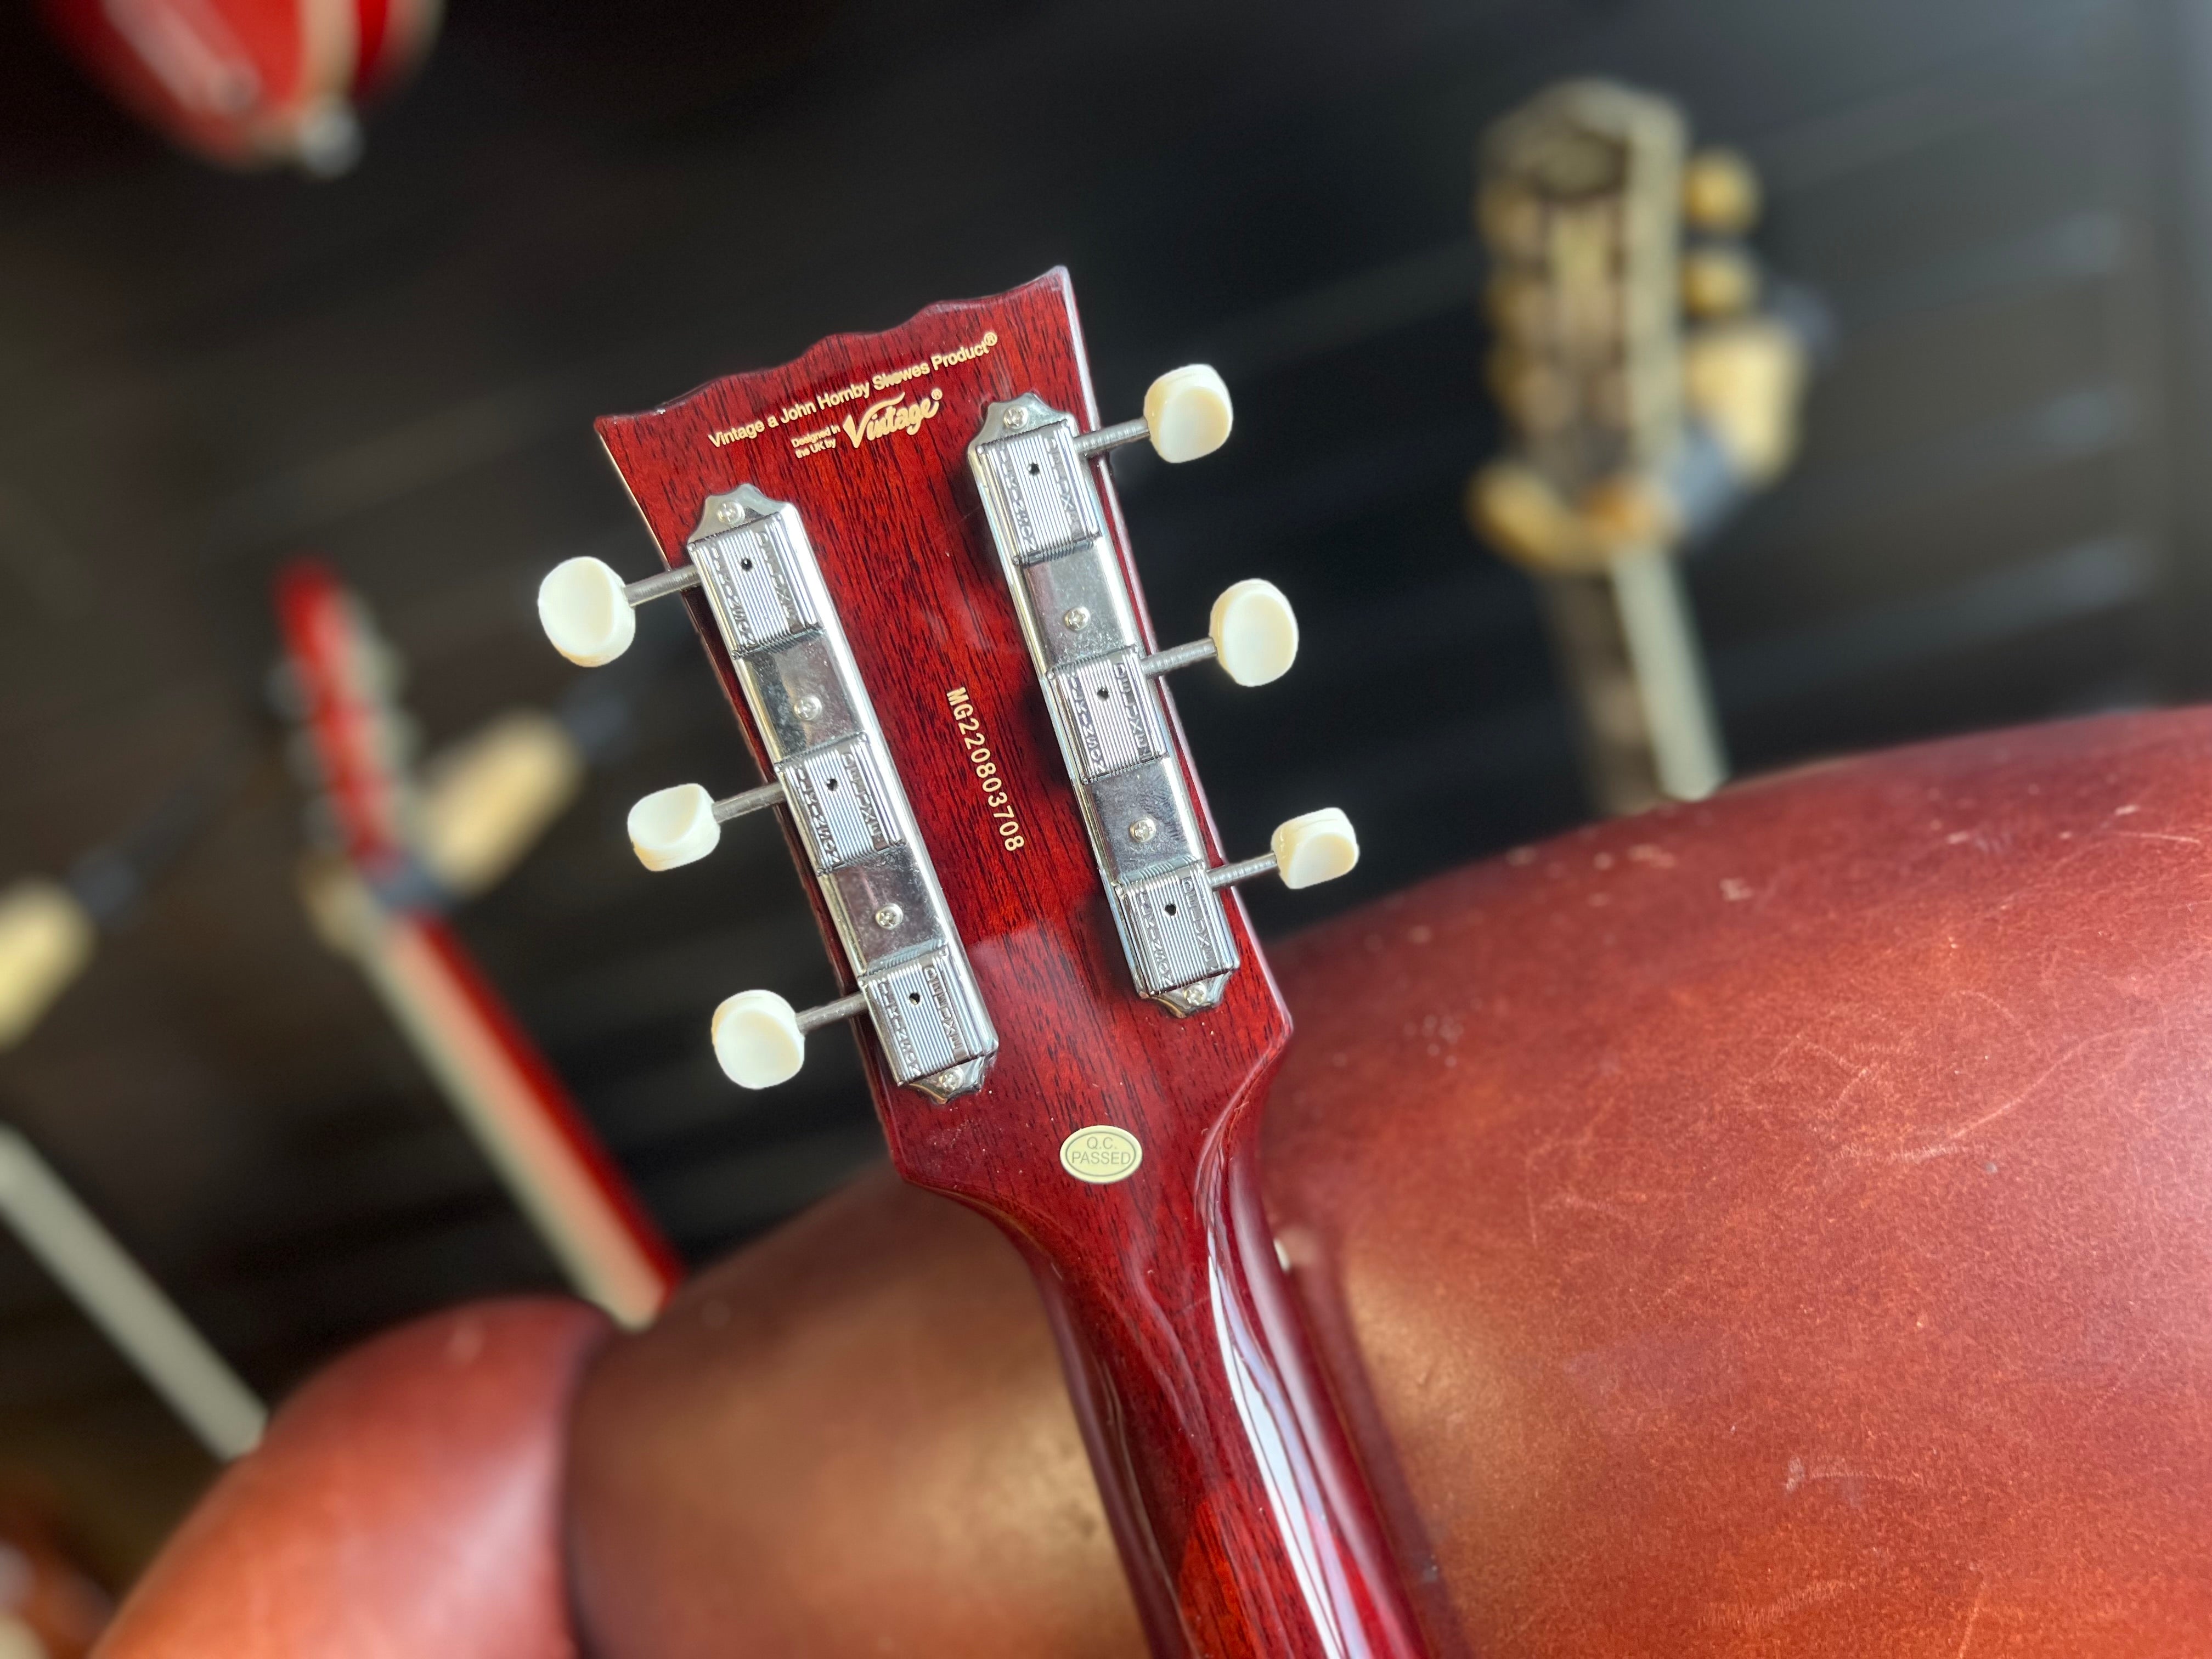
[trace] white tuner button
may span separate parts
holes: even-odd
[[[1270,845],[1284,885],[1292,889],[1301,889],[1338,878],[1353,868],[1358,859],[1358,838],[1350,820],[1341,810],[1329,806],[1282,823],[1273,833]]]
[[[1220,375],[1208,365],[1186,365],[1161,375],[1150,386],[1144,401],[1144,416],[1153,447],[1164,459],[1174,464],[1197,459],[1218,450],[1230,435],[1234,416],[1230,394]]]
[[[706,789],[693,782],[659,790],[640,799],[630,810],[626,823],[638,860],[649,870],[660,871],[678,867],[704,858],[719,845],[720,826],[714,814],[714,801]]]
[[[629,648],[635,635],[635,615],[621,578],[609,565],[594,557],[579,556],[557,564],[541,582],[538,601],[539,619],[550,641],[562,655],[580,665],[598,666],[614,659]]]
[[[1299,632],[1296,616],[1286,597],[1272,583],[1253,578],[1233,584],[1216,599],[1210,616],[1209,634],[1221,666],[1237,684],[1249,687],[1263,685],[1280,678],[1292,665],[1298,647]]]
[[[805,1042],[794,1010],[784,998],[769,990],[756,989],[739,993],[721,1002],[712,1018],[712,1040],[717,1060],[732,1081],[747,1089],[765,1089],[788,1080],[802,1067]]]

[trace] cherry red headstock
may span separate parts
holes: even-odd
[[[1067,277],[1058,270],[1006,295],[933,307],[893,331],[830,338],[791,365],[717,380],[668,407],[598,423],[669,568],[633,584],[588,560],[559,568],[540,592],[547,631],[575,661],[603,660],[627,645],[635,603],[683,589],[746,739],[776,784],[717,803],[695,785],[647,796],[630,820],[641,858],[660,869],[702,855],[727,817],[775,802],[848,988],[856,961],[880,948],[852,996],[804,1016],[769,993],[741,993],[716,1012],[717,1055],[739,1081],[771,1082],[795,1068],[810,1025],[858,1012],[872,1087],[901,1173],[993,1214],[1031,1257],[1060,1335],[1078,1414],[1155,1652],[1293,1659],[1355,1651],[1400,1658],[1419,1651],[1364,1489],[1304,1356],[1251,1174],[1257,1103],[1291,1025],[1231,882],[1273,866],[1294,886],[1347,869],[1357,848],[1340,812],[1311,813],[1277,831],[1271,857],[1225,868],[1162,673],[1209,654],[1248,685],[1287,668],[1297,639],[1286,601],[1263,581],[1237,584],[1215,606],[1208,642],[1159,652],[1102,455],[1113,443],[1146,436],[1170,459],[1201,453],[1227,434],[1227,398],[1210,369],[1181,370],[1155,383],[1144,421],[1100,430]],[[940,936],[896,945],[918,905],[942,914],[985,1010],[957,1065],[931,1059],[898,1030],[907,1005],[956,1006],[940,979],[883,994],[885,974]],[[887,755],[902,791],[845,758],[802,779],[794,770],[861,741]],[[909,854],[908,826],[936,874],[873,885]],[[873,716],[842,690],[848,672],[862,684]]]
[[[1143,1148],[1139,1180],[1188,1170],[1208,1133],[1270,1071],[1290,1024],[1238,901],[1224,894],[1240,965],[1212,1007],[1179,1018],[1138,993],[966,453],[991,406],[1032,392],[1091,431],[1098,425],[1071,286],[1058,270],[1009,294],[931,307],[897,330],[829,338],[788,366],[721,379],[660,410],[599,422],[600,434],[671,568],[682,564],[705,501],[746,483],[798,507],[1000,1042],[983,1087],[941,1105],[896,1083],[865,1030],[861,1043],[896,1161],[908,1179],[969,1199],[1035,1234],[1109,1209],[1117,1186],[1072,1179],[1060,1152],[1070,1134],[1090,1127],[1122,1129]],[[757,760],[769,757],[702,597],[686,595]],[[1090,461],[1146,646],[1155,646],[1105,465]],[[1173,736],[1212,862],[1220,855],[1178,728]]]

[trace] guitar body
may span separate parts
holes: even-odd
[[[1300,1031],[1266,1107],[1267,1207],[1431,1647],[1486,1655],[2148,1655],[2202,1652],[2212,1638],[2212,1011],[2203,920],[2212,907],[2212,715],[2123,717],[1943,744],[1808,771],[1595,829],[1457,873],[1292,939],[1274,959]],[[656,1330],[610,1350],[585,1386],[575,1421],[568,1527],[583,1632],[604,1659],[739,1653],[1135,1656],[1144,1648],[1042,1317],[1017,1257],[977,1218],[885,1180],[865,1183],[690,1285]]]

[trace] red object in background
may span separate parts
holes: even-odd
[[[345,949],[353,955],[576,1288],[628,1326],[648,1323],[682,1276],[682,1263],[558,1077],[436,910],[437,892],[416,860],[410,805],[412,793],[392,691],[393,659],[358,601],[325,566],[301,559],[277,573],[275,603],[302,729],[310,738],[332,825],[366,894]]]
[[[103,1656],[159,1655],[167,1659],[545,1659],[577,1654],[567,1606],[560,1503],[567,1412],[578,1375],[610,1334],[607,1322],[589,1309],[546,1299],[511,1299],[433,1316],[376,1339],[299,1389],[278,1412],[261,1447],[224,1473],[143,1578],[100,1651]]]
[[[389,878],[410,855],[405,790],[395,712],[390,700],[388,648],[380,645],[359,606],[327,567],[303,559],[280,570],[275,586],[276,606],[291,672],[297,681],[301,720],[312,738],[348,858],[371,878]]]
[[[246,168],[289,161],[324,177],[344,171],[361,146],[356,106],[400,79],[425,53],[437,30],[441,0],[42,0],[42,9],[52,32],[99,82],[146,122],[188,149],[222,165]]]

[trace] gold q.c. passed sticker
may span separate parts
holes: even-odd
[[[1142,1161],[1143,1148],[1135,1136],[1115,1126],[1096,1125],[1077,1129],[1064,1140],[1059,1154],[1064,1168],[1077,1179],[1091,1184],[1108,1184],[1121,1182],[1134,1173]]]

